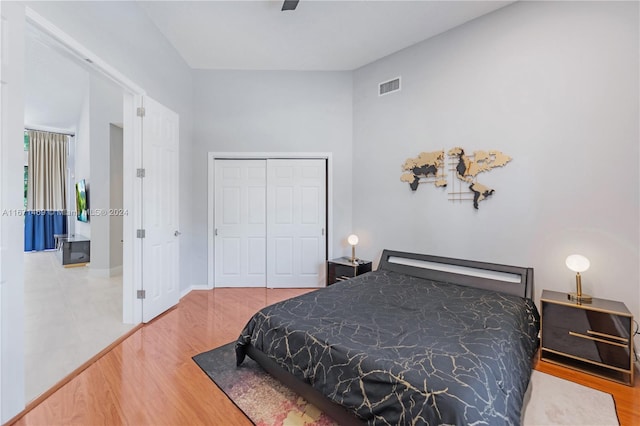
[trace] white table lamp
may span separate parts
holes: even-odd
[[[581,255],[575,254],[567,257],[565,262],[567,267],[572,271],[576,272],[576,293],[569,293],[570,299],[575,301],[579,303],[592,303],[592,296],[582,293],[581,278],[580,273],[585,271],[589,269],[590,265],[590,261],[585,257]]]
[[[355,250],[355,246],[358,244],[359,240],[358,236],[354,234],[350,234],[347,239],[348,243],[352,246],[352,252],[351,261],[352,263],[356,263]]]

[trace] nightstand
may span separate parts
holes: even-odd
[[[372,262],[364,260],[357,259],[355,263],[351,262],[350,257],[343,257],[327,261],[327,268],[328,272],[327,277],[327,286],[347,279],[352,278],[372,270]]]
[[[580,303],[570,300],[567,293],[544,290],[541,297],[541,342],[540,359],[628,385],[633,386],[634,380],[633,339],[633,316],[624,303],[609,300],[594,298],[591,303]]]

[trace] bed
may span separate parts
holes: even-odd
[[[519,424],[523,399],[531,374],[532,359],[538,347],[539,314],[531,299],[533,288],[533,269],[387,250],[383,250],[378,270],[263,308],[250,319],[236,342],[237,364],[241,364],[247,354],[277,378],[341,424],[397,425],[402,424]]]

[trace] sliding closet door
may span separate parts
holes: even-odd
[[[321,287],[325,286],[326,238],[326,161],[315,159],[269,159],[267,169],[267,287]]]
[[[266,160],[215,160],[215,247],[215,287],[264,287],[266,283],[266,166]]]

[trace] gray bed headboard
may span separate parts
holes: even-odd
[[[388,270],[422,278],[496,291],[532,299],[533,289],[533,268],[512,266],[475,261],[388,250],[384,249],[382,254],[378,269]]]

